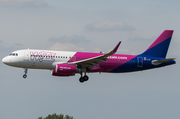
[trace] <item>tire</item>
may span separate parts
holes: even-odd
[[[24,73],[23,78],[27,78],[27,74],[26,76]]]
[[[82,77],[80,77],[79,80],[82,84],[84,82],[84,78]]]
[[[89,77],[86,75],[83,77],[84,81],[88,81]]]

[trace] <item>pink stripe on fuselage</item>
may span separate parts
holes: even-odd
[[[157,45],[162,42],[171,37],[172,37],[173,31],[174,30],[165,30],[152,44],[153,45],[150,45],[146,51]]]
[[[124,64],[135,57],[137,56],[135,55],[124,55],[118,54],[114,54],[110,56],[109,56],[107,60],[105,61],[107,62],[103,62],[99,64],[101,66],[94,66],[94,69],[92,70],[87,70],[87,72],[107,72],[111,71],[116,68]],[[84,60],[87,58],[92,58],[98,56],[104,55],[104,53],[94,53],[82,52],[78,52],[67,62],[73,62],[77,61]]]
[[[71,62],[85,60],[86,58],[90,58],[102,55],[104,55],[104,53],[95,53],[81,52],[76,52],[74,56],[72,56],[72,58],[67,62]]]

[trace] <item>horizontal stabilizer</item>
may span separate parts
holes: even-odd
[[[171,61],[175,59],[176,58],[167,58],[169,59],[157,60],[153,60],[152,63],[153,65],[157,65]]]

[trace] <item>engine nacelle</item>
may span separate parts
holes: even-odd
[[[57,64],[56,66],[56,70],[53,70],[52,73],[53,76],[74,76],[77,71],[77,67],[73,65],[63,64]]]
[[[54,76],[65,76],[63,77],[68,76],[66,77],[70,76],[74,76],[76,74],[74,73],[56,73],[56,70],[53,70],[51,74]]]
[[[56,73],[72,73],[70,74],[75,73],[76,73],[77,67],[73,65],[63,64],[57,64],[56,67]]]

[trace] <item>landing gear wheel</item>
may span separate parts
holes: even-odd
[[[27,78],[27,74],[26,76],[24,73],[23,78]]]
[[[86,75],[83,77],[84,81],[88,81],[89,77]]]
[[[24,73],[23,78],[27,78],[27,73],[28,69],[26,68],[24,68],[25,75]]]
[[[80,77],[79,80],[82,84],[84,82],[84,78],[82,77]]]
[[[79,80],[82,84],[84,81],[88,81],[89,77],[85,74],[88,73],[86,71],[87,67],[84,66],[84,68],[81,64],[80,68],[80,72],[81,78],[80,76]]]

